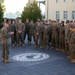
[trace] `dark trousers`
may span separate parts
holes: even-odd
[[[29,42],[33,41],[32,40],[32,36],[35,43],[35,35],[33,34],[29,34]]]
[[[24,35],[24,41],[26,39],[26,35],[27,35],[27,39],[29,42],[29,32],[25,32]]]
[[[15,42],[14,35],[11,35],[11,44],[15,44]]]

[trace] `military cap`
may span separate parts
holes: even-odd
[[[69,20],[66,20],[66,23],[69,23]]]
[[[73,21],[70,21],[71,24]]]
[[[61,21],[61,24],[64,24],[64,21]]]

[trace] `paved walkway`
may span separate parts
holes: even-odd
[[[75,75],[75,64],[73,64],[67,59],[67,55],[56,51],[54,50],[49,50],[37,48],[33,48],[35,47],[32,45],[30,46],[26,45],[26,47],[16,47],[14,48],[10,47],[10,58],[12,61],[13,62],[9,64],[1,62],[1,44],[0,46],[0,75]],[[25,54],[23,53],[29,53],[31,54],[29,55],[30,54]],[[38,53],[42,53],[43,55],[42,55]],[[32,55],[31,53],[35,53],[33,54]],[[43,56],[44,54],[46,56]],[[34,59],[36,60],[33,60]]]

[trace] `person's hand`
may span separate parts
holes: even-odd
[[[37,34],[38,36],[38,33]]]
[[[15,34],[13,33],[15,32],[11,32],[11,35]]]
[[[21,33],[21,31],[18,31],[18,33]]]
[[[67,43],[69,44],[69,40]]]
[[[8,33],[11,35],[11,32]]]
[[[15,33],[13,32],[9,32],[10,35],[13,35]]]

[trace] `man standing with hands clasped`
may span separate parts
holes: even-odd
[[[9,33],[7,29],[9,26],[7,22],[4,22],[4,26],[1,30],[2,34],[2,62],[8,63],[12,63],[11,62],[9,59],[9,50],[8,43],[9,41],[7,40],[11,37],[9,36],[13,33]]]

